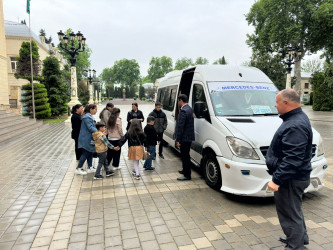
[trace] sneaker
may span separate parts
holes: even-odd
[[[95,175],[94,178],[95,180],[99,180],[105,178],[101,175]]]
[[[141,175],[140,177],[140,175],[136,175],[135,178],[136,180],[140,180]]]
[[[159,154],[159,157],[163,159],[165,159],[164,155],[163,154]]]
[[[136,174],[137,173],[133,170],[132,169],[131,173],[134,177]]]
[[[156,160],[156,157],[154,157],[153,160]]]
[[[106,177],[108,177],[114,175],[114,171],[110,170],[112,171],[107,171],[106,173]]]
[[[156,168],[152,167],[148,167],[144,170],[151,171],[155,169]]]
[[[96,169],[95,169],[91,167],[92,168],[89,168],[87,169],[87,173],[95,173],[96,171]]]
[[[79,175],[87,175],[87,172],[81,168],[77,168],[76,170],[76,174]]]
[[[122,168],[123,167],[119,166],[117,167],[113,167],[114,170],[118,170]]]

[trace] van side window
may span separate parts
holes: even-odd
[[[173,111],[175,103],[177,91],[177,86],[170,86],[168,87],[162,88],[158,90],[157,99],[157,101],[161,102],[164,110]]]
[[[202,85],[198,84],[194,84],[193,86],[192,99],[192,107],[194,107],[194,104],[199,101],[203,102],[204,104],[205,109],[207,108],[207,104],[205,95],[204,90]]]

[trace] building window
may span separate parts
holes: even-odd
[[[16,57],[10,57],[11,65],[11,70],[14,74],[16,72],[17,66],[17,62],[18,62]]]
[[[304,86],[305,89],[308,89],[309,87],[309,83],[305,83]]]

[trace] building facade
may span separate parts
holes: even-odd
[[[4,109],[9,108],[9,96],[8,83],[8,79],[7,62],[8,62],[6,46],[5,31],[4,19],[3,8],[3,2],[4,1],[0,0],[0,108]]]
[[[21,47],[22,42],[30,42],[30,34],[29,27],[25,24],[9,21],[4,21],[5,34],[6,58],[7,59],[6,63],[8,84],[8,102],[11,108],[19,112],[21,111],[21,105],[20,101],[21,97],[21,86],[30,82],[24,79],[16,79],[15,75],[17,67],[17,57],[19,57],[19,51]],[[39,49],[40,60],[41,62],[47,57],[51,55],[55,56],[60,62],[61,68],[66,64],[66,60],[61,56],[57,48],[50,44],[45,44],[45,37],[37,35],[31,31],[31,35],[32,39],[37,45]]]

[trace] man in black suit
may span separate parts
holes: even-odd
[[[175,132],[176,136],[176,147],[180,147],[183,169],[183,170],[179,172],[185,176],[176,179],[180,181],[191,180],[191,170],[190,153],[191,143],[195,140],[194,127],[193,109],[188,105],[188,98],[185,94],[178,95],[178,106],[181,107],[179,114],[177,119]]]

